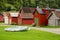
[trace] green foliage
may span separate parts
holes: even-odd
[[[47,5],[51,8],[60,8],[60,0],[0,0],[0,11],[6,11],[6,8],[11,7],[11,10],[16,10],[16,11],[20,9],[22,7],[37,7],[38,6],[42,8],[47,6],[45,5]]]

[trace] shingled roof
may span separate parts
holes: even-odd
[[[24,13],[21,14],[22,18],[33,18],[33,16],[34,8],[23,7],[21,10],[23,10]]]
[[[22,18],[33,18],[33,15],[30,13],[27,14],[27,13],[23,14],[22,13]]]
[[[20,13],[16,12],[10,12],[11,17],[18,17],[18,14]]]
[[[34,10],[34,8],[24,7],[21,9],[25,12],[23,13],[32,13]]]
[[[36,8],[37,11],[41,14],[45,14],[43,10],[41,9],[43,8]]]
[[[57,15],[55,16],[60,19],[60,10],[58,9],[54,11],[52,11],[52,14],[51,12],[48,18],[50,18],[53,14]]]
[[[57,17],[60,18],[60,10],[57,10],[54,12]]]

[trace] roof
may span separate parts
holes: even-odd
[[[60,12],[60,9],[56,9],[55,11]]]
[[[29,13],[27,14],[26,12],[25,14],[21,14],[22,18],[33,18],[33,14]]]
[[[43,10],[40,8],[36,8],[37,11],[41,14],[45,14]]]
[[[23,7],[22,9],[24,12],[25,13],[33,13],[34,12],[34,8]]]
[[[52,11],[47,18],[49,19],[53,14]]]
[[[57,17],[60,18],[60,11],[56,11],[54,12]]]
[[[55,11],[55,9],[49,8],[42,8],[49,11]]]
[[[10,12],[11,17],[18,17],[18,12]]]
[[[33,16],[34,8],[23,7],[22,9],[24,13],[21,14],[22,18],[33,18]]]
[[[52,14],[51,12],[48,18],[50,18],[54,13],[56,17],[60,19],[60,9],[56,9],[55,11],[52,11]]]

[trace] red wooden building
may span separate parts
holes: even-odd
[[[36,8],[33,13],[35,22],[36,25],[42,26],[46,26],[48,23],[48,19],[47,19],[49,11],[48,13],[48,10],[39,8]]]
[[[0,22],[4,22],[4,15],[0,13]]]
[[[6,14],[8,21],[7,20],[8,23],[6,24],[18,24],[18,12],[6,12]]]
[[[19,11],[19,18],[18,19],[19,23],[18,24],[26,25],[24,24],[30,24],[34,23],[33,14],[32,14],[34,10],[34,8],[30,8],[24,7]]]

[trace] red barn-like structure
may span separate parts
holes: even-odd
[[[8,24],[18,24],[18,14],[20,13],[16,12],[6,12],[6,14],[8,18]]]
[[[30,24],[34,23],[33,14],[32,14],[34,10],[34,8],[30,8],[24,7],[19,11],[19,15],[18,19],[19,23],[17,24],[23,24],[21,25]]]
[[[4,15],[0,13],[0,22],[4,22]]]
[[[48,23],[48,19],[47,18],[49,13],[48,10],[39,8],[36,8],[34,12],[33,11],[34,19],[35,21],[33,22],[37,25],[42,26],[46,26]]]

